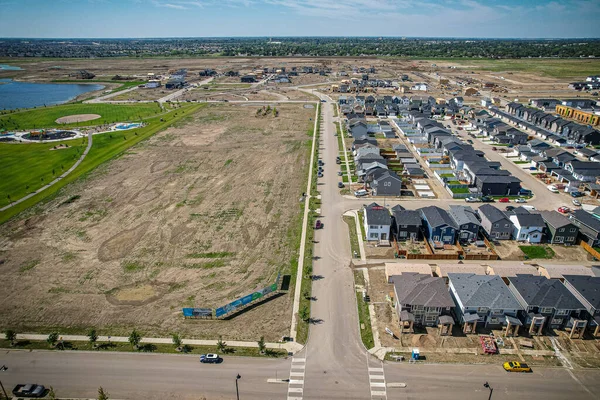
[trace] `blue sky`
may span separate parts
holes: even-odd
[[[0,37],[61,37],[65,38],[82,37],[196,37],[219,36],[383,36],[476,37],[521,38],[600,37],[600,0],[568,0],[558,1],[536,0],[219,0],[0,0]]]

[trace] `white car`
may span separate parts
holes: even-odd
[[[527,203],[527,201],[525,199],[519,198],[515,200],[515,203]]]
[[[572,201],[573,205],[577,206],[581,206],[582,205],[580,201],[576,199],[573,199]]]
[[[465,200],[466,202],[473,203],[479,202],[479,199],[474,197],[467,197]]]
[[[548,187],[547,185],[547,189],[553,193],[559,193],[559,191],[557,187],[553,185],[549,185]]]
[[[200,362],[203,363],[219,363],[223,360],[222,359],[219,355],[210,353],[208,354],[204,354],[200,356]]]

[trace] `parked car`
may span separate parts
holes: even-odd
[[[320,158],[318,161],[318,165],[321,166],[325,165],[324,164],[322,160]]]
[[[480,199],[473,197],[469,197],[465,198],[465,201],[471,203],[475,203],[480,201]]]
[[[200,357],[200,362],[203,363],[218,363],[222,362],[222,358],[218,355],[216,354],[211,353],[207,354],[202,354]]]
[[[344,175],[343,174],[343,172],[342,171],[338,171],[337,175],[340,176]]]
[[[497,151],[497,147],[492,147],[493,152],[494,151]]]
[[[509,198],[505,197],[504,198],[500,198],[499,201],[501,203],[508,203],[510,202]]]
[[[532,372],[531,368],[525,363],[523,363],[515,361],[511,361],[509,362],[505,362],[503,365],[504,369],[508,372]]]
[[[361,189],[356,191],[355,190],[354,194],[356,197],[360,197],[368,195],[368,194],[367,190],[363,189]]]
[[[45,395],[46,389],[43,385],[31,384],[19,384],[11,391],[17,398],[21,397],[25,397],[36,398],[42,397]]]
[[[547,185],[547,189],[553,193],[559,193],[559,191],[557,187],[553,185],[549,185],[548,187]]]
[[[579,200],[575,199],[572,200],[573,205],[577,206],[581,206],[582,204]]]
[[[480,199],[481,202],[487,202],[485,203],[491,202],[495,202],[495,200],[490,196],[482,196]]]
[[[570,193],[572,197],[576,198],[581,197],[585,196],[584,195],[584,194],[578,191],[575,191]]]
[[[526,199],[520,198],[519,198],[515,200],[515,203],[527,203]]]
[[[323,223],[319,220],[317,220],[315,224],[315,229],[322,229],[323,227]]]
[[[557,211],[564,214],[571,212],[571,209],[569,207],[565,206],[560,206],[562,207],[558,207]]]
[[[343,182],[338,182],[338,188],[343,188],[344,186]]]
[[[318,175],[319,178],[322,178],[323,176],[323,175],[322,171],[319,171],[317,175]]]
[[[473,144],[474,143],[473,140],[469,139],[466,141],[470,144]]]
[[[505,209],[507,211],[511,211],[515,209],[515,207],[513,206],[506,206]]]
[[[532,191],[530,190],[521,188],[518,193],[518,195],[523,196],[530,196],[532,195]],[[534,168],[535,170],[535,167]]]

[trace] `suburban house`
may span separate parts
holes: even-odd
[[[581,302],[587,311],[588,325],[591,329],[594,337],[600,337],[600,277],[583,276],[579,275],[564,275],[564,284],[569,291]]]
[[[482,171],[476,174],[475,184],[480,192],[484,195],[498,196],[509,195],[516,195],[521,188],[521,181],[517,178],[509,174],[508,171],[500,170],[489,170],[489,172],[494,174],[486,174]]]
[[[422,221],[420,212],[413,210],[406,210],[400,206],[396,206],[392,208],[393,221],[394,219],[393,229],[396,240],[400,241],[407,240],[421,240],[422,236]]]
[[[526,241],[530,243],[541,243],[545,224],[541,215],[537,213],[531,213],[527,210],[521,207],[520,207],[509,214],[509,218],[514,226],[513,235],[514,239],[518,241]]]
[[[518,319],[518,312],[524,310],[499,275],[481,275],[469,273],[448,273],[448,280],[449,290],[456,305],[455,312],[458,320],[463,326],[463,333],[475,333],[478,323],[487,328],[497,328],[501,326],[507,326],[507,335],[517,335],[521,323]]]
[[[449,214],[458,227],[458,240],[463,241],[472,241],[477,240],[481,225],[474,211],[470,206],[454,205],[449,205]]]
[[[435,246],[437,241],[445,244],[454,244],[458,227],[454,221],[445,210],[436,206],[430,206],[419,209],[421,216],[424,222],[424,226],[427,239]]]
[[[491,205],[485,204],[480,206],[477,212],[481,220],[481,226],[487,234],[488,237],[497,240],[506,240],[510,239],[514,229],[514,227],[510,219],[502,211]]]
[[[540,214],[546,224],[545,237],[548,242],[554,244],[563,244],[572,245],[576,244],[579,232],[579,228],[567,217],[554,210],[549,211],[541,211]]]
[[[567,288],[560,280],[547,278],[542,276],[528,275],[518,275],[514,277],[508,277],[509,287],[525,311],[521,314],[521,318],[531,334],[540,334],[543,327],[545,326],[551,329],[567,328],[569,324],[579,326],[579,320],[585,321],[585,308],[582,304]]]
[[[428,326],[436,326],[442,322],[450,325],[454,323],[450,316],[450,312],[454,304],[443,279],[429,275],[408,272],[401,275],[396,275],[391,277],[394,287],[395,308],[402,325],[403,331],[407,324],[410,331],[413,324]],[[439,321],[442,315],[449,317],[444,319],[444,321]],[[448,330],[451,334],[451,325]]]
[[[369,241],[388,241],[390,237],[390,231],[392,220],[388,209],[375,203],[372,203],[364,207],[364,226],[366,237],[365,239]]]
[[[581,234],[583,240],[589,245],[593,247],[598,245],[600,242],[600,220],[592,214],[584,210],[574,210],[569,217],[572,222],[578,227]]]
[[[368,128],[367,123],[363,120],[356,120],[358,121],[353,121],[349,123],[349,131],[351,136],[355,139],[360,139],[368,136]]]
[[[371,189],[374,196],[400,196],[401,192],[402,184],[402,180],[395,172],[387,170],[382,174],[378,177],[373,179],[370,184]]]

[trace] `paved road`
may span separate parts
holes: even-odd
[[[111,395],[111,399],[146,399],[150,400],[181,399],[200,399],[204,396],[209,399],[235,399],[235,378],[239,372],[242,377],[239,383],[241,399],[284,399],[288,386],[284,384],[268,384],[267,379],[284,376],[289,373],[290,360],[245,358],[226,359],[223,363],[216,365],[199,363],[198,356],[140,354],[110,354],[8,351],[0,355],[0,365],[8,365],[8,370],[0,373],[0,378],[8,392],[18,383],[36,382],[47,386],[52,385],[58,396],[89,397],[96,396],[97,389],[100,385]]]
[[[314,274],[319,278],[313,284],[312,318],[316,321],[310,328],[308,345],[290,360],[227,358],[222,365],[200,365],[195,357],[152,354],[61,353],[8,351],[0,355],[0,363],[8,366],[10,370],[0,373],[0,377],[8,387],[20,382],[37,382],[54,386],[61,393],[72,396],[93,396],[97,387],[102,385],[116,398],[139,399],[197,399],[205,396],[210,399],[233,399],[235,394],[235,375],[240,373],[240,398],[245,399],[437,399],[441,398],[486,399],[489,392],[482,386],[487,380],[494,389],[493,399],[537,398],[562,399],[566,398],[593,399],[600,390],[600,371],[536,368],[533,374],[508,374],[497,365],[416,365],[405,363],[382,363],[367,353],[360,340],[352,272],[349,267],[350,257],[347,227],[341,217],[342,213],[370,200],[341,197],[337,185],[337,143],[331,105],[324,103],[320,154],[325,164],[325,173],[318,186],[322,196],[322,218],[325,228],[316,233]],[[289,384],[269,384],[266,379],[292,378]],[[421,200],[402,202],[409,208],[423,205]],[[407,383],[405,389],[387,388],[389,383]]]
[[[90,150],[92,146],[93,140],[92,136],[92,132],[88,132],[88,142],[86,148],[78,160],[66,171],[58,177],[53,180],[46,185],[10,204],[1,208],[0,207],[0,212],[5,211],[10,208],[18,204],[27,200],[32,197],[49,188],[67,176],[78,167],[85,158]]]

